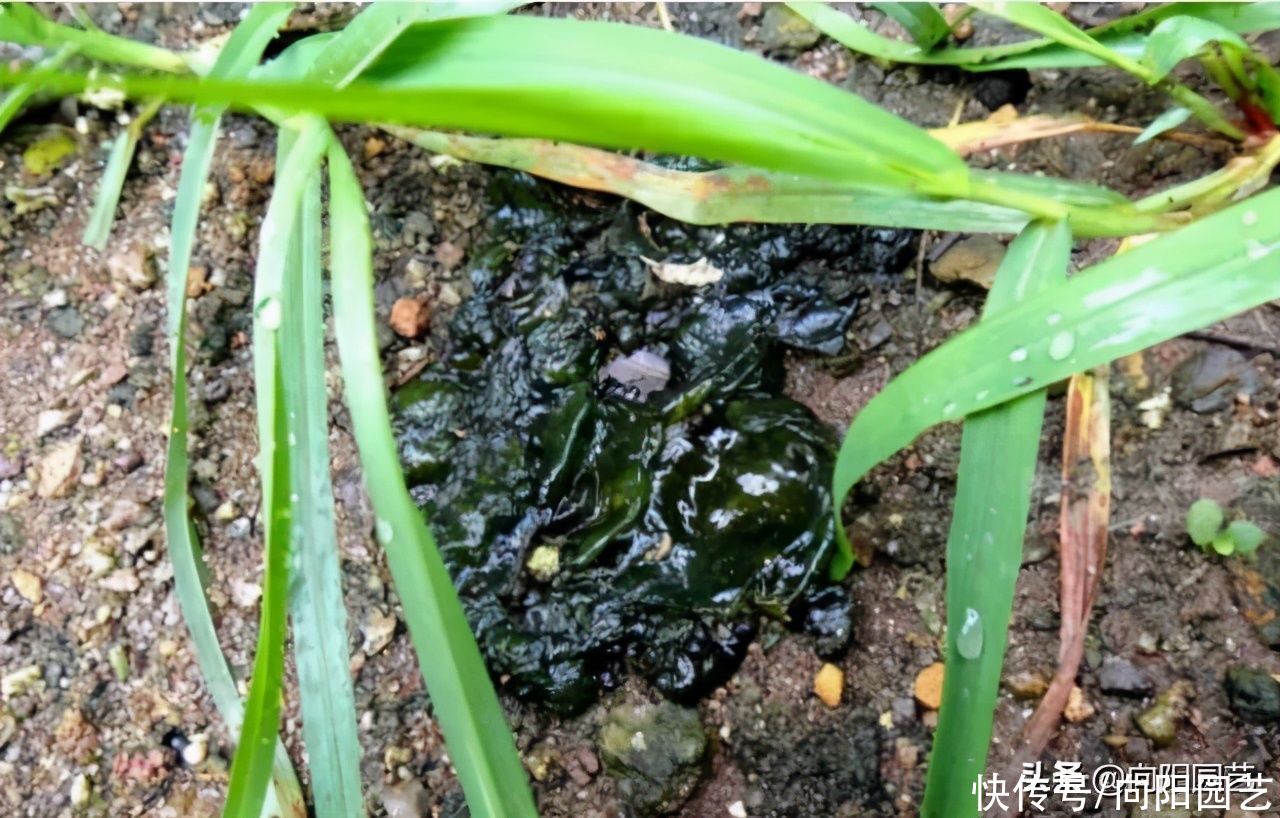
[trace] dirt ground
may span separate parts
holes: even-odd
[[[57,102],[29,112],[0,142],[0,179],[6,189],[48,188],[46,205],[21,214],[12,195],[0,208],[0,679],[0,802],[9,815],[203,816],[217,814],[231,757],[226,735],[201,682],[176,603],[160,517],[168,395],[162,285],[169,215],[186,134],[185,112],[168,108],[147,128],[104,254],[79,243],[109,141],[121,128],[113,113]],[[1085,763],[1248,762],[1274,776],[1280,768],[1280,723],[1250,725],[1232,711],[1223,683],[1228,667],[1246,666],[1280,674],[1280,633],[1280,544],[1265,545],[1258,561],[1206,557],[1186,538],[1182,517],[1192,500],[1207,495],[1280,536],[1280,437],[1277,432],[1280,313],[1274,303],[1153,349],[1112,373],[1114,498],[1109,556],[1078,682],[1092,714],[1059,729],[1044,757]],[[873,475],[857,524],[875,548],[875,562],[845,583],[858,608],[853,646],[838,663],[847,681],[841,706],[831,710],[811,694],[820,661],[810,638],[766,625],[739,672],[696,710],[707,743],[670,810],[679,816],[913,815],[920,795],[935,715],[913,699],[913,679],[942,655],[943,554],[958,451],[958,425],[934,430]],[[232,667],[249,667],[256,630],[260,564],[248,299],[257,231],[271,187],[274,135],[260,120],[230,115],[224,122],[195,252],[205,283],[192,291],[193,511],[204,539],[216,622]],[[365,781],[372,816],[464,815],[381,554],[342,404],[331,403],[335,483]],[[825,40],[782,29],[761,5],[669,5],[675,29],[773,56],[857,92],[926,127],[984,117],[1006,100],[1023,112],[1082,113],[1143,126],[1166,105],[1160,96],[1108,71],[1037,72],[1027,87],[940,70],[879,67]],[[437,295],[463,278],[469,245],[484,231],[486,169],[446,162],[366,128],[342,128],[373,212],[382,319],[399,295]],[[978,316],[983,293],[965,282],[943,283],[928,274],[956,237],[925,234],[918,267],[871,276],[841,362],[798,356],[790,360],[789,392],[838,429],[894,374]],[[1051,394],[990,766],[1002,765],[1057,664],[1058,489],[1063,416],[1061,394]],[[604,769],[600,734],[625,707],[661,700],[646,684],[631,678],[582,716],[562,721],[512,700],[505,701],[546,817],[632,815],[628,780]],[[1134,146],[1126,137],[1082,134],[974,158],[976,164],[1095,180],[1137,196],[1189,179],[1221,165],[1224,155],[1168,141]],[[178,49],[228,31],[241,13],[237,5],[117,5],[92,9],[102,27]],[[21,150],[54,125],[70,129],[83,117],[74,155],[49,177],[35,178],[22,169]],[[448,315],[441,309],[423,341],[406,342],[385,331],[387,369],[395,379],[439,351]],[[659,24],[652,4],[550,6],[532,11]],[[1144,735],[1137,718],[1175,687],[1186,702],[1170,711],[1168,744]],[[295,762],[303,759],[296,699],[289,699],[283,732]],[[1115,242],[1079,243],[1076,267],[1102,258]],[[303,8],[296,26],[322,26],[340,11]],[[1086,3],[1071,12],[1085,21],[1107,9]],[[979,28],[979,39],[1008,36],[993,26]]]

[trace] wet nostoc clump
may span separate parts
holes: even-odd
[[[849,598],[818,581],[834,545],[829,491],[835,434],[782,392],[782,353],[787,348],[830,354],[840,352],[862,274],[900,271],[911,258],[911,234],[901,231],[823,226],[690,227],[620,201],[594,208],[571,205],[565,190],[516,173],[495,174],[490,237],[473,256],[471,295],[451,320],[448,354],[395,396],[397,433],[412,492],[427,513],[491,671],[519,695],[567,712],[582,707],[630,667],[675,699],[692,700],[727,678],[739,664],[762,612],[809,626],[825,653],[841,650],[849,635]],[[659,281],[644,258],[689,265],[704,258],[721,280],[694,288]]]

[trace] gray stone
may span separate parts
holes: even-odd
[[[673,811],[686,800],[702,776],[707,740],[696,710],[681,707],[666,701],[657,704],[621,705],[610,710],[600,734],[599,745],[606,767],[617,780],[619,793],[641,815],[656,815]]]
[[[1231,406],[1237,393],[1252,395],[1259,389],[1259,376],[1251,363],[1239,351],[1218,345],[1211,345],[1202,349],[1178,365],[1172,376],[1172,395],[1176,404],[1198,413],[1210,413],[1220,411]]]
[[[1224,683],[1231,709],[1244,721],[1259,724],[1276,723],[1280,718],[1280,683],[1265,671],[1260,668],[1238,666],[1229,669]]]
[[[1144,673],[1129,660],[1116,656],[1110,656],[1104,660],[1098,674],[1100,688],[1106,693],[1142,697],[1150,694],[1153,690],[1153,685]]]
[[[83,319],[75,308],[71,306],[65,306],[51,310],[46,319],[46,325],[50,331],[66,339],[73,339],[79,335],[84,325]]]
[[[783,54],[796,54],[816,44],[821,37],[821,33],[801,17],[782,4],[770,4],[766,9],[761,23],[758,40],[766,51]]]

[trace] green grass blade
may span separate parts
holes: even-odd
[[[161,101],[153,101],[144,108],[114,140],[100,183],[93,207],[82,238],[84,244],[100,251],[105,249],[128,170],[131,164],[143,129],[161,106]]]
[[[1015,0],[1011,2],[973,2],[976,8],[1048,37],[1069,48],[1088,55],[1104,63],[1120,69],[1153,86],[1158,85],[1208,126],[1234,139],[1243,139],[1244,133],[1224,117],[1210,101],[1186,86],[1169,80],[1146,62],[1131,57],[1106,45],[1074,25],[1058,12],[1031,0]],[[1148,38],[1148,48],[1154,35]],[[1156,28],[1166,25],[1166,21]]]
[[[905,194],[858,190],[838,181],[738,167],[702,172],[678,171],[594,148],[536,139],[478,137],[384,125],[387,131],[428,150],[468,160],[521,170],[566,184],[628,197],[670,217],[694,224],[722,224],[735,221],[783,223],[841,223],[968,232],[1018,233],[1029,219],[1023,211],[986,203],[942,200]],[[1083,236],[1124,235],[1168,229],[1158,220],[1135,218],[1135,212],[1122,195],[1096,185],[1011,173],[974,171],[974,178],[998,188],[1025,192],[1081,206],[1067,213],[1074,231]]]
[[[907,32],[919,48],[928,51],[950,34],[950,27],[945,18],[931,2],[884,2],[870,4],[876,9],[898,22]]]
[[[347,89],[331,90],[320,83],[267,73],[250,82],[161,76],[82,76],[42,73],[39,80],[55,91],[79,91],[89,86],[191,102],[212,102],[316,113],[330,118],[388,122],[564,140],[601,145],[699,155],[795,173],[839,178],[851,184],[942,195],[963,194],[969,179],[964,162],[925,131],[849,93],[757,57],[690,37],[626,25],[540,18],[500,16],[414,25]],[[283,67],[306,65],[305,50],[320,50],[328,40],[298,43],[293,58],[279,62]]]
[[[566,184],[622,195],[675,219],[694,224],[721,224],[740,221],[779,223],[841,223],[968,232],[1016,233],[1027,221],[1027,215],[1014,209],[979,203],[937,200],[918,196],[857,190],[835,181],[777,173],[755,168],[729,168],[706,172],[680,171],[594,148],[536,139],[475,137],[387,125],[388,131],[425,149],[461,159],[525,171]]]
[[[1159,79],[1169,74],[1182,60],[1195,56],[1211,43],[1224,43],[1244,51],[1248,51],[1248,46],[1238,34],[1215,22],[1187,16],[1174,16],[1160,23],[1147,39],[1143,59]]]
[[[1155,118],[1134,140],[1135,145],[1144,143],[1167,131],[1174,129],[1186,121],[1192,115],[1190,110],[1180,106],[1176,106],[1165,111]]]
[[[431,700],[472,815],[478,818],[531,818],[537,814],[511,734],[451,580],[424,519],[407,492],[388,413],[374,323],[372,259],[372,241],[364,197],[349,161],[335,138],[329,147],[331,251],[331,270],[336,333],[340,353],[345,392],[361,462],[377,519],[376,532],[384,548]]]
[[[308,76],[333,88],[344,88],[381,55],[408,27],[417,22],[504,13],[518,6],[521,2],[507,2],[503,0],[471,0],[467,2],[398,2],[394,0],[380,0],[359,13],[309,67]]]
[[[1044,387],[1072,374],[1110,361],[1280,297],[1280,190],[1268,191],[1095,266],[1091,271],[986,319],[925,356],[897,377],[856,416],[839,451],[834,476],[837,515],[852,486],[876,465],[911,443],[921,432],[940,422],[957,419]],[[832,573],[842,577],[853,564],[852,550],[841,525],[837,525],[841,546],[832,565]]]
[[[291,548],[295,558],[290,601],[303,730],[317,818],[358,818],[365,815],[360,778],[360,748],[349,663],[347,621],[342,592],[341,569],[335,529],[328,440],[328,407],[325,378],[320,177],[317,171],[308,180],[285,274],[282,302],[281,350],[284,363],[284,395],[289,407],[288,429],[294,508]]]
[[[1061,44],[1049,38],[1039,38],[1005,45],[941,49],[930,52],[910,44],[886,38],[824,3],[798,2],[787,4],[824,33],[853,50],[886,60],[919,64],[952,65],[971,71],[987,71],[1017,68],[1037,69],[1090,67],[1107,63],[1096,56]],[[1238,34],[1270,30],[1280,27],[1280,4],[1263,3],[1174,3],[1162,4],[1088,30],[1089,34],[1101,45],[1130,59],[1137,59],[1144,53],[1147,32],[1172,15],[1185,15],[1217,23]]]
[[[106,34],[98,30],[84,30],[52,22],[26,3],[8,3],[0,6],[0,39],[21,44],[45,47],[67,45],[75,46],[82,55],[93,60],[112,63],[121,63],[170,72],[186,72],[189,66],[182,57],[165,49]]]
[[[281,343],[286,261],[308,178],[318,169],[329,133],[325,125],[309,119],[299,124],[295,142],[281,138],[274,191],[262,226],[255,277],[253,347],[258,420],[259,462],[265,530],[263,587],[258,641],[243,728],[233,761],[223,815],[229,818],[254,818],[262,807],[275,753],[283,676],[289,565],[289,544],[295,506],[291,500],[291,451],[287,442],[289,430],[283,381]]]
[[[1146,76],[1141,66],[1135,61],[1109,48],[1056,12],[1031,0],[1014,0],[1002,3],[982,2],[971,3],[979,10],[1000,17],[1070,48],[1088,55],[1104,63],[1112,65],[1136,76]]]
[[[947,634],[943,698],[932,750],[921,814],[933,818],[978,814],[978,800],[972,786],[984,771],[1005,649],[1015,586],[1022,559],[1022,550],[1045,405],[1045,391],[1041,389],[971,416],[964,420],[955,502],[946,553],[946,594]],[[1064,225],[1031,224],[1011,245],[997,273],[985,310],[989,316],[1064,280],[1071,249],[1071,235]]]
[[[36,94],[39,88],[36,84],[23,84],[14,87],[0,102],[0,134],[7,126],[20,112],[30,98]],[[56,51],[41,61],[37,67],[41,70],[55,70],[59,68],[78,51],[75,45],[64,44]]]
[[[167,284],[168,326],[172,380],[172,402],[165,472],[164,509],[167,549],[174,572],[175,591],[205,683],[233,741],[238,739],[243,721],[243,707],[235,680],[222,653],[205,594],[205,571],[198,534],[188,514],[189,457],[187,447],[188,419],[185,339],[187,323],[185,289],[201,202],[212,159],[218,125],[218,109],[199,108],[193,114],[173,211]],[[289,11],[286,4],[262,4],[254,7],[232,34],[216,60],[214,72],[226,75],[244,71],[255,62]],[[288,818],[302,818],[307,814],[300,787],[283,747],[276,752],[274,782],[269,801]]]

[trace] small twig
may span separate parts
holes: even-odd
[[[1006,770],[1006,777],[1016,781],[1023,765],[1041,754],[1058,725],[1076,679],[1084,651],[1084,641],[1105,562],[1110,515],[1110,408],[1108,389],[1109,366],[1102,366],[1089,373],[1073,375],[1068,389],[1062,477],[1060,571],[1060,639],[1058,667],[1049,688],[1023,730],[1022,742]]]
[[[924,262],[926,256],[926,252],[933,236],[933,232],[926,230],[921,232],[914,266],[915,278],[915,291],[914,295],[917,306],[920,302],[923,279]]]
[[[1219,344],[1244,351],[1251,351],[1257,353],[1267,352],[1280,357],[1280,345],[1258,342],[1244,336],[1224,332],[1202,331],[1187,332],[1185,337]]]
[[[674,32],[674,28],[665,3],[663,0],[656,0],[655,5],[658,16],[661,24],[664,29],[669,32]]]

